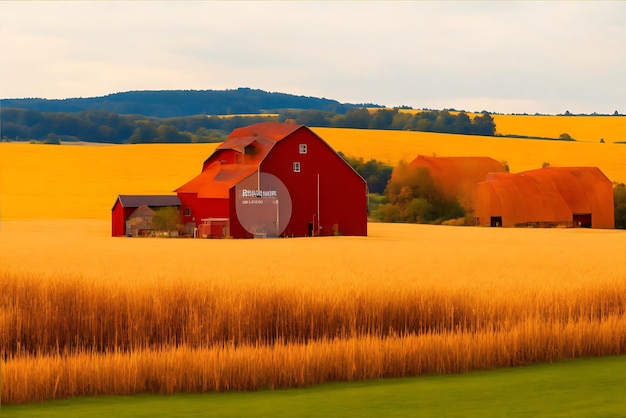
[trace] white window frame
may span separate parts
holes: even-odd
[[[308,150],[308,148],[307,144],[299,144],[299,153],[302,154],[307,154]]]
[[[185,207],[184,212],[184,216],[187,216],[185,217],[191,216],[191,208],[189,207]]]
[[[299,162],[293,162],[293,172],[297,173],[301,172],[301,163]]]

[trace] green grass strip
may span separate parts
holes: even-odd
[[[626,356],[616,356],[575,360],[556,363],[456,375],[380,380],[364,382],[327,384],[301,389],[235,393],[186,394],[166,396],[151,395],[80,398],[17,406],[2,406],[0,413],[1,418],[20,417],[246,417],[510,417],[626,417]]]

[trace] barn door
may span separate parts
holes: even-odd
[[[573,218],[574,224],[577,227],[590,228],[592,227],[592,214],[590,213],[586,213],[584,214],[573,214]]]
[[[491,219],[490,223],[491,227],[502,227],[502,217],[498,216],[492,216]]]

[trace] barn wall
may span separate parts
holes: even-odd
[[[197,227],[201,222],[201,218],[218,217],[229,217],[228,203],[228,199],[208,198],[198,198],[196,193],[179,193],[178,195],[181,202],[181,219],[184,225],[193,221]],[[184,215],[186,207],[192,208],[189,216]]]
[[[112,212],[112,236],[125,236],[125,219],[124,208],[118,199],[115,203]]]
[[[125,236],[126,230],[126,221],[137,208],[133,207],[128,207],[130,208],[123,207],[119,199],[118,199],[114,205],[112,212],[112,236]]]
[[[261,171],[272,174],[279,178],[289,190],[292,202],[292,214],[291,219],[284,233],[285,236],[306,236],[309,232],[309,223],[314,223],[315,232],[321,235],[332,235],[335,231],[347,235],[367,235],[367,201],[365,181],[333,150],[322,140],[307,129],[300,129],[277,143],[261,165]],[[300,173],[293,172],[293,162],[300,162]],[[307,153],[302,155],[299,151],[300,144],[307,145]],[[318,174],[319,176],[319,214],[318,211]]]
[[[237,214],[236,204],[237,200],[236,193],[236,187],[232,187],[229,191],[229,200],[228,207],[230,222],[230,235],[234,238],[252,238],[252,234],[251,234],[243,227],[239,221]]]

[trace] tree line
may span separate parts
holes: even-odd
[[[232,130],[246,125],[267,121],[290,121],[308,126],[323,127],[406,130],[462,134],[495,135],[495,124],[492,118],[487,112],[471,119],[466,113],[453,114],[448,111],[425,111],[414,113],[402,112],[398,109],[379,109],[373,112],[365,108],[351,108],[344,114],[318,110],[285,110],[276,115],[228,116],[211,116],[201,115],[167,118],[158,118],[139,115],[124,115],[101,110],[90,110],[76,113],[58,112],[41,112],[33,110],[10,108],[4,108],[0,114],[3,140],[34,140],[57,144],[61,141],[77,141],[111,143],[164,143],[223,142]]]
[[[200,115],[176,118],[155,118],[138,115],[123,115],[101,110],[91,110],[75,113],[56,112],[50,113],[31,110],[7,108],[0,113],[2,128],[2,139],[17,141],[35,140],[47,143],[57,144],[61,141],[78,141],[123,144],[124,143],[180,143],[203,142],[223,142],[232,130],[243,126],[269,120],[264,116],[246,117],[235,116],[226,118],[214,116],[210,117]]]
[[[310,126],[323,127],[398,130],[477,135],[495,136],[496,126],[494,120],[488,112],[484,112],[472,118],[465,112],[451,112],[447,110],[429,110],[409,112],[399,108],[387,109],[378,109],[372,112],[366,108],[349,108],[344,115],[317,110],[287,111],[280,114],[280,120],[293,120],[298,123]]]

